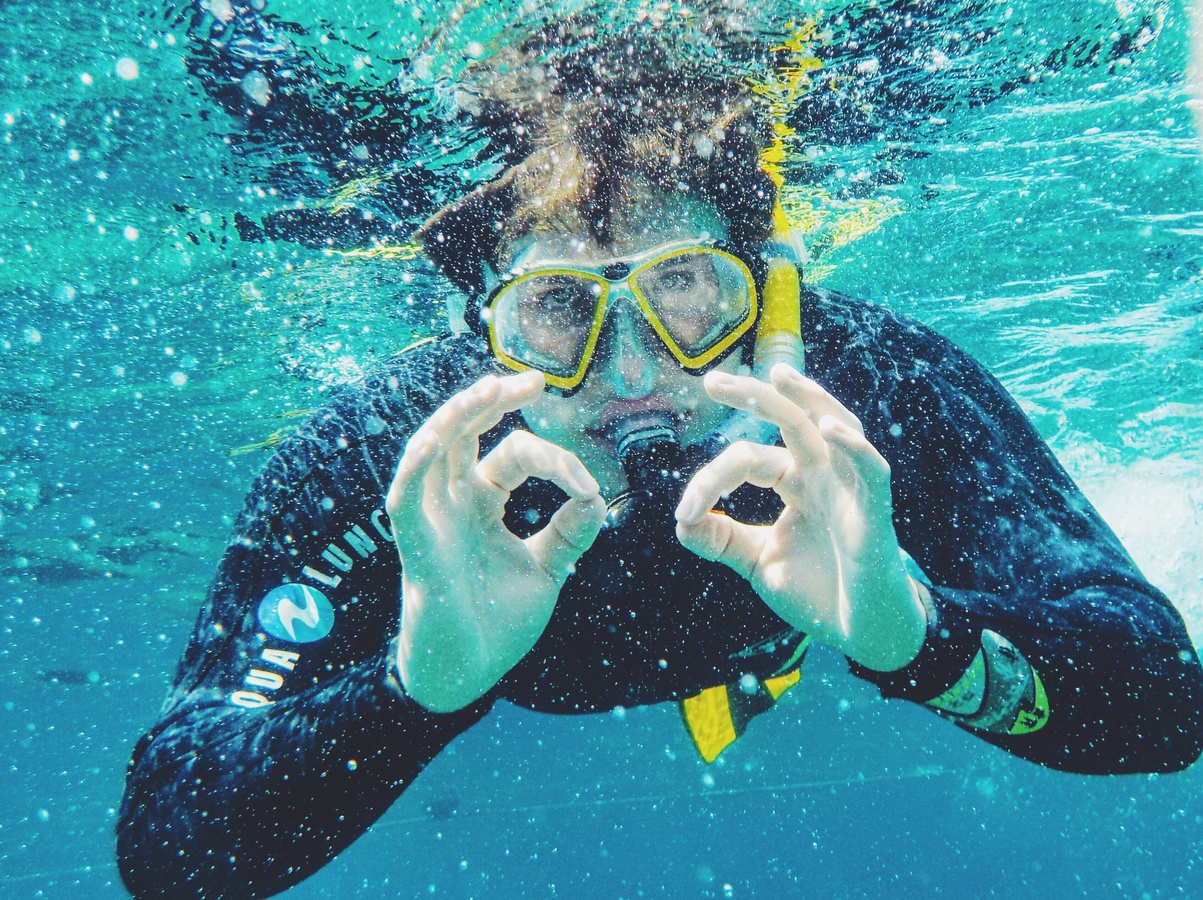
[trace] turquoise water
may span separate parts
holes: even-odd
[[[296,148],[245,144],[238,123],[217,109],[187,70],[188,37],[178,12],[152,3],[72,3],[6,4],[0,75],[0,576],[0,894],[14,897],[119,895],[111,838],[127,752],[153,719],[243,494],[265,457],[258,445],[378,360],[439,327],[443,286],[420,261],[240,240],[234,214],[257,220],[337,188],[336,176],[291,182],[279,173]],[[723,6],[766,34],[786,19],[817,21],[827,71],[840,74],[856,116],[808,118],[794,108],[791,210],[808,229],[811,277],[928,322],[979,356],[1011,390],[1150,577],[1181,608],[1196,640],[1203,639],[1203,263],[1200,153],[1183,87],[1189,38],[1182,9],[1160,4],[961,3],[904,8],[937,21],[902,29],[914,69],[884,87],[873,75],[890,50],[866,3]],[[906,704],[886,704],[820,652],[806,682],[709,769],[696,759],[673,709],[651,707],[616,716],[557,719],[505,708],[455,743],[362,841],[294,893],[298,896],[893,897],[905,891],[944,896],[1191,896],[1202,892],[1200,771],[1162,778],[1078,779],[1017,762]],[[365,90],[395,89],[401,58],[412,60],[406,89],[428,91],[459,70],[470,44],[495,38],[498,6],[447,5],[269,3],[269,10],[303,26],[302,50],[324,73]],[[433,191],[460,191],[490,163],[468,157],[475,140],[433,118],[405,144],[429,171]],[[624,15],[681,16],[679,6],[630,4]],[[508,5],[509,20],[529,19],[533,6]],[[369,209],[379,201],[364,187],[357,202]],[[682,53],[710,52],[696,39]]]

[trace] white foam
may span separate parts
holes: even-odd
[[[1196,646],[1203,640],[1203,459],[1172,456],[1155,460],[1142,460],[1127,466],[1112,465],[1076,473],[1076,479],[1086,495],[1115,531],[1146,576],[1165,592],[1182,613]]]

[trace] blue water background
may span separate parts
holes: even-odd
[[[419,263],[349,258],[285,245],[240,244],[231,223],[235,210],[258,216],[280,205],[220,138],[228,127],[185,72],[183,25],[156,5],[59,2],[4,5],[7,34],[0,63],[0,503],[0,896],[119,896],[112,835],[128,750],[153,720],[243,494],[265,456],[229,451],[263,440],[366,366],[429,331],[438,314],[424,300],[440,287]],[[1085,778],[1054,773],[1013,759],[909,704],[881,701],[831,653],[815,652],[801,685],[710,768],[698,761],[673,708],[656,707],[581,718],[553,718],[502,706],[444,753],[369,834],[293,894],[300,897],[595,897],[1200,896],[1201,770],[1163,777]],[[869,233],[822,256],[827,283],[922,319],[971,350],[1002,378],[1153,580],[1180,606],[1196,639],[1203,638],[1203,453],[1200,157],[1182,87],[1187,35],[1182,10],[1166,5],[1157,41],[1123,65],[1080,68],[976,109],[961,108],[922,124],[898,182],[875,193],[902,211]],[[839,163],[828,184],[872,171],[875,147],[815,145],[814,156]],[[1059,34],[1083,8],[1030,3],[1018,15]],[[1083,30],[1120,14],[1092,4]]]

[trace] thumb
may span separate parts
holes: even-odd
[[[524,541],[539,566],[553,578],[557,584],[563,584],[582,554],[592,545],[600,530],[607,514],[607,507],[599,493],[584,499],[571,499],[559,508],[545,527]]]
[[[738,522],[722,513],[708,512],[699,522],[690,524],[678,520],[675,532],[682,545],[702,558],[723,563],[745,578],[750,577],[763,545],[763,528]]]

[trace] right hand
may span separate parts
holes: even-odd
[[[560,590],[578,559],[595,540],[608,510],[595,480],[574,454],[525,431],[512,431],[483,459],[479,459],[479,437],[508,414],[535,400],[544,388],[544,377],[536,371],[502,378],[487,376],[448,400],[410,437],[385,502],[402,562],[402,614],[397,665],[405,691],[421,705],[435,712],[453,712],[483,696],[533,647],[549,621]],[[502,520],[509,493],[532,476],[553,482],[570,496],[542,530],[523,541],[507,529]]]

